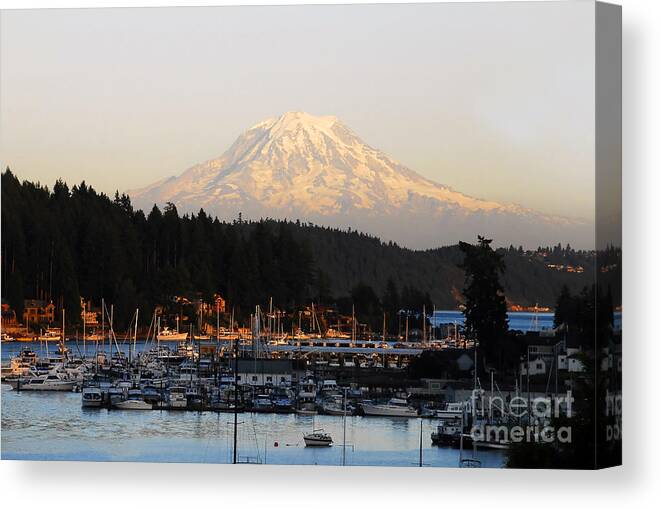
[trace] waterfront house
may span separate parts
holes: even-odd
[[[575,337],[566,335],[564,339],[560,339],[545,331],[541,333],[531,332],[526,334],[527,351],[520,365],[520,373],[525,376],[529,373],[531,376],[544,375],[555,370],[578,374],[586,369],[580,359],[581,349]]]
[[[51,324],[55,318],[55,308],[54,303],[36,299],[28,299],[24,301],[23,322],[26,326],[32,324]]]

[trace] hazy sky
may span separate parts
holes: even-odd
[[[261,120],[292,110],[336,115],[369,144],[429,178],[475,196],[517,203],[546,212],[590,218],[594,200],[594,30],[592,2],[532,3],[120,9],[2,11],[0,25],[0,159],[21,177],[51,184],[60,176],[71,184],[85,180],[103,192],[140,187],[223,153],[242,131]]]

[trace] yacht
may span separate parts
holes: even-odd
[[[188,336],[188,332],[181,332],[169,329],[168,327],[164,327],[157,335],[157,341],[185,341]]]
[[[417,417],[418,413],[416,409],[408,405],[407,399],[397,398],[393,398],[386,404],[363,403],[362,408],[365,415],[377,416],[400,417]]]
[[[28,391],[72,391],[76,385],[75,381],[65,379],[61,374],[54,373],[43,376],[30,378],[25,384],[21,385],[21,390]]]

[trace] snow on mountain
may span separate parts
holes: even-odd
[[[515,205],[473,198],[425,178],[395,161],[382,152],[369,146],[334,116],[314,116],[301,112],[288,112],[280,117],[263,121],[244,132],[222,156],[192,167],[177,177],[167,178],[144,188],[128,192],[135,205],[147,210],[155,204],[175,203],[180,212],[195,212],[202,208],[222,219],[233,220],[241,213],[244,219],[258,219],[263,217],[297,219],[330,226],[354,228],[414,248],[424,248],[474,239],[478,233],[493,237],[501,244],[520,244],[532,246],[561,242],[588,247],[593,232],[587,223],[543,214]]]

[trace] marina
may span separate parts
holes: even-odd
[[[2,385],[2,459],[175,462],[232,463],[233,414],[215,412],[137,411],[81,408],[81,395],[71,392],[52,394],[13,391]],[[312,416],[254,413],[239,413],[238,436],[238,460],[275,464],[342,465],[343,416],[315,415],[315,426],[332,435],[334,443],[329,447],[305,447],[303,436],[312,430]],[[346,419],[346,465],[418,466],[419,454],[420,421],[423,427],[423,466],[458,466],[459,449],[433,446],[430,438],[437,425],[433,420],[351,416]],[[479,451],[482,467],[501,467],[505,458],[501,451]]]
[[[469,433],[467,401],[471,387],[466,382],[454,397],[431,392],[407,377],[409,363],[426,351],[443,351],[469,359],[471,354],[459,329],[460,311],[434,312],[430,330],[410,341],[405,337],[339,333],[331,329],[320,335],[312,319],[310,331],[285,334],[275,321],[264,320],[264,328],[255,320],[250,329],[199,334],[189,325],[188,331],[161,326],[160,319],[153,318],[146,337],[140,337],[136,323],[119,338],[111,328],[78,336],[51,329],[47,335],[60,341],[2,342],[2,458],[85,459],[125,460],[127,453],[108,452],[108,443],[118,440],[132,442],[126,451],[141,451],[139,460],[237,462],[245,461],[314,464],[353,464],[413,464],[416,454],[425,458],[422,465],[460,466],[467,450],[474,460],[472,466],[503,466],[507,444],[473,443]],[[520,327],[551,330],[552,321],[535,313],[509,314]],[[62,440],[62,453],[40,450],[40,436],[53,432],[53,440]],[[152,449],[167,440],[168,459]],[[96,430],[94,445],[86,442],[87,425]],[[329,452],[307,453],[306,449],[329,449]],[[61,433],[63,427],[70,431],[75,422],[77,427],[70,435]]]

